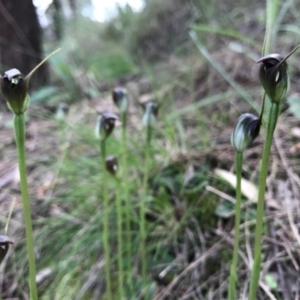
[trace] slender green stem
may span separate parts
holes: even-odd
[[[119,295],[120,299],[125,299],[124,295],[123,278],[123,247],[122,230],[123,220],[122,216],[123,216],[122,210],[121,191],[120,182],[118,178],[116,178],[116,189],[117,193],[116,195],[117,215],[117,228],[118,248],[118,277]]]
[[[272,103],[270,108],[269,113],[267,124],[267,129],[266,136],[263,153],[260,175],[259,184],[259,193],[258,197],[256,221],[255,239],[254,258],[254,262],[252,267],[250,285],[249,296],[249,300],[255,300],[259,281],[260,274],[261,260],[261,252],[262,236],[263,226],[264,210],[265,194],[266,184],[270,154],[274,131],[275,130],[278,117],[279,113],[279,104]],[[278,1],[266,0],[266,34],[263,49],[263,54],[268,54],[270,51],[271,40],[273,35],[273,27],[275,19],[277,13]],[[269,102],[271,100],[265,99]]]
[[[30,293],[30,299],[37,300],[38,298],[36,282],[36,267],[34,249],[34,242],[32,224],[30,205],[28,189],[27,178],[26,164],[25,151],[25,123],[24,114],[14,115],[14,124],[15,136],[17,147],[19,168],[21,187],[23,206],[26,234],[27,251],[29,266]]]
[[[237,178],[236,185],[236,193],[235,216],[235,225],[234,246],[232,263],[230,271],[230,278],[228,298],[230,300],[236,300],[236,286],[237,274],[236,270],[238,261],[238,254],[239,246],[240,230],[241,208],[241,188],[242,172],[243,156],[243,152],[236,152],[235,160],[236,162],[236,174]]]
[[[105,265],[106,285],[107,295],[107,299],[111,300],[113,299],[112,294],[111,284],[110,267],[110,257],[109,234],[109,207],[108,194],[107,181],[106,158],[106,141],[101,139],[100,143],[100,147],[102,162],[102,173],[103,199],[104,204],[103,217],[103,241],[104,247]]]
[[[131,268],[132,264],[131,259],[131,253],[132,249],[131,244],[131,221],[130,223],[131,215],[131,206],[129,194],[129,184],[127,180],[123,180],[123,185],[125,201],[125,215],[126,237],[126,259],[127,273],[128,271],[127,277],[127,281],[129,288],[130,293],[133,294],[133,285]],[[127,115],[125,111],[122,115],[122,162],[123,178],[127,178],[128,174],[127,161]]]
[[[273,30],[277,14],[278,6],[278,0],[266,0],[266,34],[264,46],[264,54],[268,54],[270,51],[270,49],[271,41],[274,35],[274,30]]]
[[[266,184],[268,169],[270,154],[274,131],[275,129],[279,113],[279,104],[273,102],[271,105],[269,117],[267,125],[266,138],[265,140],[263,154],[259,182],[259,191],[257,207],[256,224],[255,236],[254,259],[254,263],[252,268],[250,286],[249,296],[248,300],[255,300],[260,275],[261,255],[262,236],[263,228],[264,209]]]
[[[151,136],[152,130],[150,126],[146,128],[146,138],[145,153],[144,174],[143,181],[143,185],[142,192],[143,190],[142,198],[140,202],[140,221],[141,251],[141,265],[142,273],[143,287],[145,288],[147,284],[147,277],[146,270],[147,272],[146,255],[146,228],[145,224],[146,204],[147,193],[148,177],[150,160],[151,140]]]

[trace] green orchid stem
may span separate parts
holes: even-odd
[[[101,140],[100,143],[100,147],[102,162],[102,171],[103,201],[104,205],[103,216],[103,243],[104,247],[105,267],[106,283],[107,299],[111,300],[113,299],[112,294],[111,284],[110,267],[110,257],[109,234],[109,205],[107,180],[106,159],[106,140]]]
[[[276,126],[279,114],[279,103],[272,103],[271,106],[267,125],[266,138],[265,140],[263,154],[259,182],[259,191],[257,207],[256,222],[255,238],[254,257],[254,263],[252,267],[250,286],[249,296],[248,300],[255,300],[260,276],[261,256],[262,235],[263,229],[264,210],[265,198],[265,193],[268,170],[269,161],[272,143],[274,131]]]
[[[131,267],[132,265],[131,260],[132,262],[131,250],[132,252],[131,239],[131,206],[129,194],[129,185],[127,180],[123,180],[123,185],[125,200],[125,215],[126,237],[126,249],[127,273],[128,271],[127,281],[130,293],[133,294],[133,284]],[[126,178],[128,177],[127,158],[127,115],[125,111],[121,116],[122,120],[122,163],[123,177]]]
[[[36,282],[36,267],[34,249],[34,242],[32,224],[30,204],[29,197],[27,180],[27,176],[25,154],[25,119],[24,114],[19,114],[14,116],[14,128],[18,154],[18,160],[20,177],[21,189],[23,205],[24,218],[25,222],[26,236],[27,250],[29,266],[30,293],[30,300],[37,300],[38,298]]]
[[[235,160],[236,166],[236,174],[237,178],[236,183],[236,193],[235,216],[235,223],[234,244],[233,257],[230,272],[229,290],[228,297],[229,300],[236,300],[236,288],[237,274],[236,270],[238,261],[238,254],[239,246],[240,230],[241,208],[241,188],[242,172],[243,156],[243,152],[236,152]]]
[[[117,213],[117,228],[118,248],[118,283],[119,295],[120,299],[125,299],[124,295],[123,276],[123,246],[122,231],[123,219],[121,195],[121,190],[120,181],[117,177],[116,180],[116,189],[117,193],[116,197]]]
[[[145,221],[147,194],[148,177],[150,160],[151,140],[152,129],[149,125],[146,129],[146,138],[145,155],[144,172],[143,183],[143,187],[142,192],[143,190],[142,198],[140,202],[140,229],[141,245],[140,243],[141,251],[141,265],[142,273],[143,287],[146,288],[147,282],[147,278],[146,249],[146,230]]]

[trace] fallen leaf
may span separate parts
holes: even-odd
[[[243,195],[247,197],[250,201],[257,202],[258,196],[258,190],[256,186],[254,184],[247,180],[242,178],[241,185],[241,191]],[[214,171],[215,175],[221,179],[222,179],[227,182],[234,188],[236,188],[236,175],[228,171],[220,169],[215,169]]]

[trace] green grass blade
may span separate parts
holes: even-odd
[[[266,3],[266,34],[264,48],[264,53],[265,55],[271,52],[270,51],[270,50],[272,39],[274,39],[275,30],[275,22],[277,14],[278,8],[278,0],[267,0]]]
[[[226,36],[232,37],[248,44],[254,47],[258,50],[262,49],[261,48],[258,44],[257,42],[238,32],[237,31],[226,28],[214,27],[202,24],[198,24],[191,26],[192,29],[197,31],[201,31],[214,33]]]
[[[220,74],[237,92],[256,112],[260,112],[258,106],[254,104],[256,103],[254,101],[248,94],[238,83],[234,81],[231,77],[222,67],[211,55],[204,45],[201,43],[195,31],[191,30],[193,31],[190,31],[190,35],[196,46],[200,52],[208,61]]]

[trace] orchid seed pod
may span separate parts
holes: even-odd
[[[115,123],[118,118],[115,114],[111,113],[103,113],[103,114],[99,116],[96,124],[95,131],[95,137],[103,141],[107,139],[112,132],[115,126]]]
[[[13,242],[8,236],[4,235],[0,235],[0,264],[1,264],[7,253],[9,248],[9,245],[13,245],[14,244]]]
[[[245,150],[255,139],[259,134],[261,124],[261,120],[256,116],[252,114],[248,113],[245,113],[240,116],[237,121],[235,127],[231,136],[231,143],[237,152],[241,152]]]
[[[127,112],[129,107],[129,103],[126,89],[121,87],[116,87],[113,91],[112,96],[115,104],[119,109],[121,113],[125,113]]]
[[[145,106],[145,111],[143,116],[143,120],[142,120],[144,128],[145,127],[152,127],[155,125],[157,116],[158,114],[158,107],[157,103],[151,102],[147,102]]]
[[[109,173],[115,176],[118,170],[118,159],[114,156],[108,156],[106,159],[106,168]]]
[[[271,102],[278,103],[285,101],[286,95],[288,91],[289,85],[288,66],[284,57],[279,54],[271,54],[261,58],[257,63],[262,63],[259,70],[259,78],[262,85]]]

